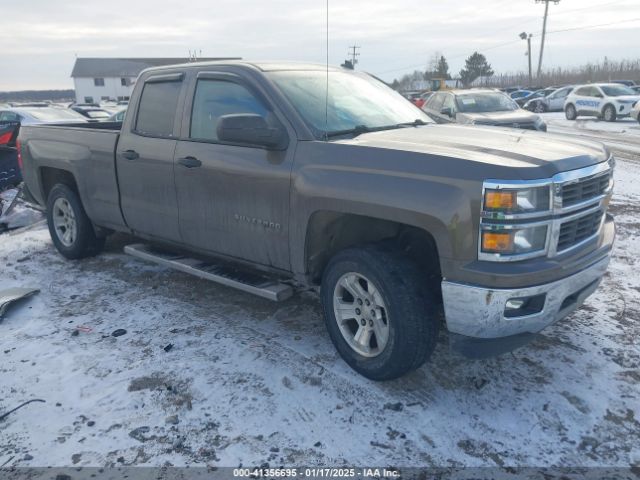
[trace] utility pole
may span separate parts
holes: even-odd
[[[355,68],[355,66],[358,62],[357,58],[360,54],[360,53],[356,51],[358,50],[362,47],[355,45],[349,47],[348,56],[352,57],[351,58],[351,62],[352,68]]]
[[[545,40],[546,34],[546,27],[548,14],[549,4],[552,1],[556,4],[558,4],[560,0],[539,0],[535,0],[536,3],[545,3],[545,10],[543,22],[543,26],[540,51],[538,66],[537,74],[537,78],[540,78]]]
[[[528,34],[525,32],[523,32],[519,35],[522,40],[527,40],[527,46],[528,66],[528,87],[531,87],[532,83],[532,71],[531,48],[531,42],[532,34]]]

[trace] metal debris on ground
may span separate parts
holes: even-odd
[[[10,305],[12,303],[35,294],[39,292],[39,289],[29,288],[23,288],[15,287],[0,291],[0,320],[3,318],[6,311]]]

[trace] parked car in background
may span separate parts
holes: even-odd
[[[123,122],[126,112],[126,107],[125,109],[121,109],[121,110],[114,113],[109,117],[107,121],[112,122]]]
[[[630,80],[612,80],[611,83],[620,84],[629,87],[635,86],[636,84],[634,81]]]
[[[420,97],[422,101],[422,106],[421,104],[420,109],[428,99],[432,96],[434,92],[433,91],[430,91],[422,93]]]
[[[640,100],[640,95],[629,87],[616,83],[602,83],[600,84],[594,84],[578,86],[574,90],[566,99],[564,107],[565,115],[568,120],[574,120],[579,116],[594,116],[602,118],[606,121],[612,122],[621,117],[629,116],[632,110]]]
[[[6,122],[0,122],[0,191],[19,184],[22,180],[21,170],[19,165],[16,142],[20,124],[17,122]]]
[[[412,92],[405,92],[404,96],[412,103],[418,107],[419,108],[421,108],[424,103],[424,98],[423,100],[422,95],[425,93],[421,91],[414,91]]]
[[[546,125],[540,116],[522,109],[506,94],[495,90],[483,89],[475,89],[473,90],[453,90],[442,92],[437,92],[423,105],[423,111],[438,123],[458,123],[480,125],[486,125],[546,131]]]
[[[500,92],[501,91],[505,93],[510,94],[517,91],[522,90],[522,88],[520,87],[507,87],[503,88],[500,88]]]
[[[517,90],[510,93],[509,94],[510,98],[514,100],[525,97],[529,96],[533,92],[529,90]]]
[[[543,113],[549,111],[563,111],[565,101],[567,96],[570,94],[574,87],[572,86],[566,86],[555,90],[543,97],[532,98],[524,104],[523,108],[538,113]]]
[[[87,106],[79,106],[75,105],[69,108],[92,121],[105,121],[111,116],[111,112],[99,107]]]
[[[11,107],[0,110],[0,122],[17,122],[24,125],[67,123],[85,123],[87,120],[81,115],[71,110],[60,108],[46,106],[48,107]]]
[[[640,85],[636,85],[631,87],[630,87],[633,91],[640,94]]]
[[[630,114],[631,117],[637,121],[640,122],[640,102],[637,102],[632,110]]]
[[[528,102],[534,99],[542,98],[548,95],[553,92],[556,88],[545,88],[547,89],[542,89],[531,92],[528,96],[521,97],[514,99],[518,105],[522,107]]]

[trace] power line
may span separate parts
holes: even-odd
[[[600,24],[587,26],[575,27],[564,29],[547,32],[549,34],[581,30],[592,28],[596,28],[606,26],[608,26],[637,21],[640,21],[640,17],[636,18],[630,19],[620,21]]]

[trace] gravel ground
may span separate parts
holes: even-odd
[[[449,351],[445,332],[431,361],[415,373],[393,382],[373,383],[355,374],[339,359],[326,334],[317,298],[311,293],[299,294],[285,303],[277,304],[128,257],[121,250],[131,239],[120,235],[110,238],[104,255],[73,263],[56,254],[45,228],[0,236],[1,286],[39,287],[42,292],[12,309],[0,323],[0,415],[27,400],[41,398],[0,420],[0,466],[241,465],[315,465],[476,466],[627,466],[640,464],[640,277],[638,273],[640,212],[640,161],[620,160],[616,173],[616,192],[611,209],[618,218],[618,238],[611,267],[599,290],[574,314],[543,332],[539,339],[511,354],[483,361],[469,361]]]

